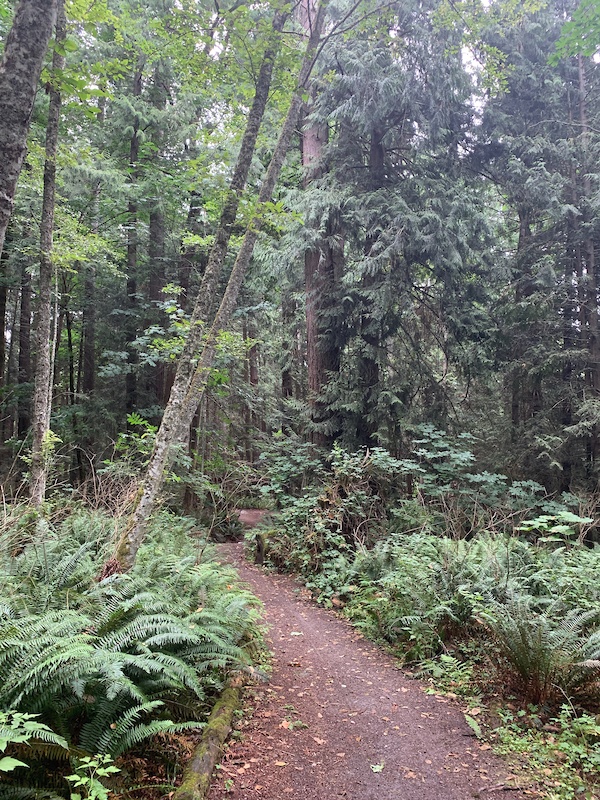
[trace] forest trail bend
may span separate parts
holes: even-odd
[[[301,587],[289,576],[270,574],[244,561],[242,544],[220,545],[220,556],[237,568],[242,579],[264,603],[264,619],[268,626],[267,641],[274,654],[271,683],[251,689],[253,716],[244,723],[242,740],[232,742],[208,799],[233,798],[279,800],[287,796],[301,800],[462,800],[500,797],[513,800],[527,796],[515,788],[506,766],[475,739],[465,722],[461,710],[446,699],[425,694],[420,683],[405,676],[394,661],[335,614],[303,600]]]

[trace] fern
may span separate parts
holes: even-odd
[[[585,666],[586,656],[593,651],[599,634],[587,634],[591,624],[598,621],[599,612],[572,610],[563,616],[557,616],[554,609],[550,608],[544,613],[534,612],[527,601],[517,600],[504,607],[495,607],[489,619],[490,627],[518,678],[524,693],[535,703],[544,703],[559,691],[572,693],[582,688],[594,678],[593,670]]]
[[[99,525],[92,526],[93,539],[85,540],[84,515],[79,515],[76,523],[67,523],[78,535],[63,536],[60,529],[47,532],[45,542],[27,544],[15,558],[0,552],[0,625],[0,707],[41,714],[41,719],[58,735],[65,736],[71,752],[80,756],[108,752],[114,757],[158,733],[173,732],[196,726],[207,694],[221,684],[228,670],[246,665],[249,660],[240,644],[249,638],[254,619],[251,595],[233,588],[233,572],[210,563],[196,564],[192,544],[185,539],[189,525],[182,525],[172,538],[169,531],[170,516],[152,534],[131,574],[114,576],[99,583],[95,581],[102,552],[97,540]],[[51,738],[32,749],[31,756],[58,765]],[[169,718],[171,707],[178,715],[176,722]],[[170,549],[176,545],[183,550],[183,557]]]

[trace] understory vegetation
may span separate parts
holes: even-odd
[[[485,735],[484,708],[496,715],[496,746],[529,753],[554,798],[599,798],[600,698],[600,0],[0,0],[0,728],[0,797],[106,800],[110,786],[126,794],[149,782],[168,795],[178,781],[171,752],[188,746],[230,673],[247,669],[256,636],[254,600],[236,587],[234,575],[211,562],[209,542],[242,537],[239,508],[265,508],[268,521],[248,538],[257,560],[301,575],[317,600],[335,608],[438,688],[468,703],[467,720],[476,737]],[[150,778],[140,748],[155,754]]]
[[[0,557],[0,742],[8,760],[1,759],[2,797],[69,797],[69,780],[75,797],[103,797],[91,791],[122,770],[125,774],[132,766],[115,760],[159,736],[165,761],[179,732],[201,728],[228,676],[250,665],[248,651],[255,637],[255,600],[236,586],[233,571],[213,562],[207,554],[205,538],[191,537],[196,523],[165,512],[157,515],[133,570],[126,574],[101,574],[114,536],[114,519],[105,513],[77,507],[68,513],[56,509],[53,523],[37,522],[20,507],[5,520]],[[163,792],[173,788],[174,771]]]
[[[266,477],[262,490],[280,508],[268,526],[247,536],[252,551],[258,538],[264,542],[269,562],[279,569],[299,572],[317,600],[339,610],[369,637],[385,644],[408,666],[440,690],[462,699],[478,716],[466,716],[476,735],[482,736],[481,708],[493,709],[498,728],[491,738],[505,751],[534,754],[530,764],[551,788],[547,798],[596,797],[600,758],[600,680],[600,553],[594,519],[584,515],[591,498],[567,493],[551,497],[534,481],[510,481],[503,475],[476,471],[476,460],[466,437],[453,438],[429,425],[417,429],[410,458],[396,459],[380,448],[350,453],[337,449],[321,464],[309,448],[299,449],[284,443],[264,458]]]

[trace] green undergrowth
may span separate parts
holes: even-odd
[[[3,797],[70,797],[66,778],[76,766],[108,756],[116,760],[157,735],[167,736],[203,726],[216,696],[232,672],[251,669],[249,652],[256,637],[256,600],[237,586],[235,572],[214,562],[205,543],[193,537],[194,522],[166,513],[157,514],[131,573],[100,578],[115,535],[114,520],[107,515],[80,508],[52,523],[18,521],[5,527],[0,557],[0,712],[37,715],[31,719],[49,729],[57,739],[32,737],[28,744],[10,740],[6,754],[25,762],[4,779]]]
[[[511,726],[500,720],[495,743],[518,752],[528,741],[552,776],[552,798],[593,797],[593,773],[600,761],[600,747],[595,716],[600,710],[600,547],[594,543],[593,519],[580,512],[581,500],[573,495],[550,497],[533,481],[510,482],[505,476],[477,472],[467,441],[454,441],[428,426],[407,460],[395,459],[379,448],[352,454],[335,449],[316,481],[300,484],[301,453],[283,470],[278,456],[269,467],[280,472],[281,480],[270,479],[281,512],[270,522],[271,528],[249,534],[251,549],[257,536],[261,537],[268,561],[275,567],[299,573],[318,601],[338,609],[367,636],[383,644],[436,688],[478,710],[466,718],[476,736],[486,735],[483,712],[514,701],[516,710]],[[528,727],[534,706],[541,728]]]

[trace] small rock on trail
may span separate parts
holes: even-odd
[[[275,655],[270,683],[249,690],[253,714],[244,725],[242,741],[232,741],[208,800],[231,797],[276,800],[289,796],[301,800],[459,800],[502,796],[503,800],[525,798],[504,763],[482,746],[465,722],[461,710],[445,698],[425,695],[419,682],[406,677],[394,661],[335,614],[302,600],[298,584],[291,577],[266,573],[244,561],[242,544],[220,545],[221,556],[238,568],[240,575],[264,604],[264,617],[269,627],[268,643]]]

